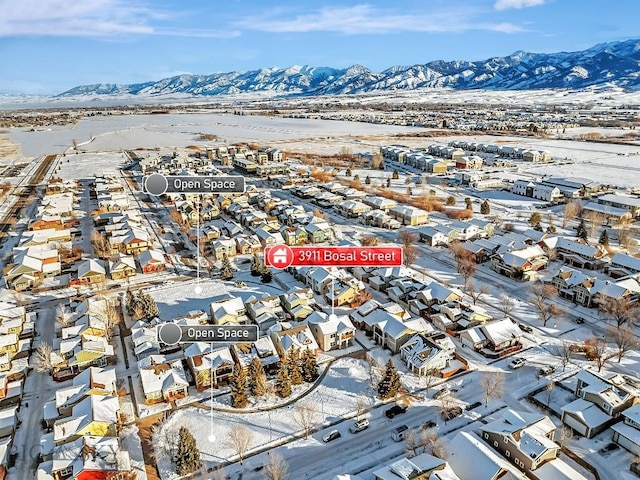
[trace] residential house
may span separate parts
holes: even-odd
[[[640,273],[640,258],[623,253],[617,252],[612,258],[605,270],[611,277],[616,278],[625,277],[631,275],[636,275]]]
[[[419,235],[420,240],[430,247],[448,245],[449,241],[449,236],[432,226],[426,226],[418,229],[416,231]]]
[[[238,363],[246,370],[255,356],[259,359],[267,373],[275,373],[280,363],[280,357],[272,340],[269,335],[261,336],[257,341],[250,343],[239,343],[233,346],[233,350],[234,356],[238,359]]]
[[[395,354],[399,352],[404,343],[416,334],[433,332],[433,327],[421,318],[417,318],[404,321],[395,316],[391,316],[384,320],[373,325],[373,340],[378,344],[389,349]]]
[[[345,200],[334,205],[334,208],[341,214],[347,217],[352,218],[356,218],[361,216],[372,210],[372,207],[362,202],[354,200]]]
[[[412,225],[410,226],[422,225],[428,223],[428,212],[418,208],[402,205],[398,205],[388,210],[389,215],[404,225]]]
[[[516,479],[521,480],[528,479],[525,475],[494,451],[475,434],[470,432],[460,431],[449,443],[448,452],[446,460],[459,478],[463,480],[481,480]]]
[[[623,422],[615,424],[612,428],[613,432],[613,441],[635,455],[640,456],[640,403],[638,403],[622,412]]]
[[[188,386],[189,386],[181,360],[168,361],[163,355],[151,355],[140,360],[138,364],[142,386],[145,398],[145,402],[149,405],[161,402],[171,402],[188,396]]]
[[[609,193],[598,197],[597,202],[603,205],[624,209],[630,212],[634,218],[640,218],[640,198],[635,196],[631,196],[614,193]]]
[[[212,386],[217,389],[219,385],[228,383],[233,373],[236,362],[229,347],[223,347],[213,348],[211,343],[195,342],[185,349],[185,357],[187,365],[195,380],[198,391],[201,391]]]
[[[230,296],[212,302],[210,306],[211,316],[212,323],[217,325],[234,324],[244,324],[248,322],[245,305],[241,298],[236,297]]]
[[[603,259],[605,255],[605,249],[560,237],[555,246],[557,257],[570,265],[593,270],[601,268],[604,264]]]
[[[491,258],[491,268],[501,274],[508,277],[521,280],[528,281],[535,278],[535,272],[546,267],[548,263],[548,258],[540,246],[536,245],[525,248],[494,254]]]
[[[513,463],[529,477],[535,480],[545,480],[551,478],[561,480],[586,480],[586,477],[558,457],[560,446],[553,441],[553,437],[556,427],[548,417],[534,413],[514,411],[508,408],[501,417],[481,427],[480,434],[484,440],[508,460]]]
[[[561,421],[581,435],[591,438],[606,429],[618,420],[622,412],[640,399],[640,390],[630,383],[625,378],[618,374],[611,374],[603,375],[591,370],[581,370],[576,376],[576,386],[574,392],[578,399],[562,407]]]
[[[282,322],[273,326],[269,332],[271,338],[280,357],[284,358],[295,351],[301,353],[306,350],[310,351],[315,355],[319,352],[319,347],[308,325],[301,325],[295,326],[286,322]]]
[[[166,267],[166,259],[163,253],[159,251],[155,250],[146,250],[137,255],[137,261],[139,265],[142,272],[146,274],[164,271]]]
[[[333,231],[330,225],[326,222],[313,221],[313,222],[307,224],[302,226],[302,227],[307,233],[308,240],[312,243],[323,243],[332,241],[334,237]]]
[[[330,316],[321,312],[315,312],[306,318],[308,325],[322,351],[346,348],[353,345],[356,330],[348,316],[338,316],[334,315]]]
[[[236,256],[237,252],[237,247],[236,243],[233,239],[229,238],[219,238],[210,243],[210,247],[211,251],[217,260],[222,260],[225,256],[230,257]]]
[[[443,349],[431,340],[429,336],[424,334],[416,334],[404,343],[400,349],[400,356],[407,366],[408,370],[419,376],[434,375],[434,373],[445,369],[453,358],[453,352]]]
[[[112,279],[117,280],[126,279],[137,274],[135,259],[131,256],[119,254],[109,258],[108,262],[109,272]]]
[[[282,236],[285,243],[290,246],[303,245],[308,242],[308,235],[306,230],[301,226],[286,226],[281,228],[280,232]]]
[[[100,395],[89,395],[77,404],[72,407],[71,415],[60,419],[55,422],[53,427],[54,439],[55,445],[60,445],[72,442],[84,436],[89,435],[104,437],[113,437],[117,436],[117,429],[118,417],[120,410],[119,401],[117,396]]]
[[[455,474],[446,461],[428,454],[424,453],[409,458],[404,457],[383,466],[375,470],[372,474],[375,480],[463,480]],[[349,477],[345,476],[344,480],[350,479],[357,480],[353,477]],[[335,480],[343,480],[343,476],[338,476]]]
[[[71,285],[90,285],[101,284],[106,281],[106,271],[102,261],[91,259],[84,259],[78,265],[77,276],[77,280],[71,282]]]
[[[295,288],[280,296],[281,304],[288,318],[295,321],[299,321],[304,319],[314,312],[313,306],[315,303],[313,292],[310,288]]]
[[[149,325],[141,321],[137,321],[131,328],[131,339],[135,356],[138,361],[151,355],[156,355],[160,354],[160,344],[157,333],[157,327]]]

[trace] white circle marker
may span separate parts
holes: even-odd
[[[215,435],[210,435],[209,434],[208,439],[211,443],[214,443],[216,439]]]
[[[200,294],[201,294],[203,290],[201,286],[199,285],[198,285],[194,288],[194,292],[199,295]]]

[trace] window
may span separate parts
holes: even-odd
[[[484,438],[487,439],[489,438],[489,434],[485,432],[484,434]]]
[[[505,454],[506,457],[509,458],[511,454],[510,455],[510,451],[506,451]]]
[[[494,447],[498,447],[498,442],[496,441],[493,442]]]

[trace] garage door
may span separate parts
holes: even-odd
[[[587,426],[577,421],[576,419],[569,415],[565,414],[563,417],[563,423],[572,428],[578,433],[582,435],[582,436],[586,436]]]

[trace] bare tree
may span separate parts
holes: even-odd
[[[449,244],[449,250],[453,258],[456,263],[458,273],[463,273],[461,272],[462,262],[469,262],[469,252],[465,249],[460,241],[456,240]]]
[[[582,204],[578,201],[573,200],[566,203],[563,210],[563,219],[562,226],[566,227],[569,222],[577,217],[580,213],[582,209]]]
[[[618,241],[620,246],[628,250],[635,245],[635,240],[633,234],[629,228],[620,228],[617,232]]]
[[[562,365],[562,369],[563,373],[566,369],[566,367],[571,361],[573,352],[571,348],[571,344],[564,339],[560,348],[560,356]]]
[[[242,463],[249,448],[250,444],[253,439],[253,432],[245,426],[241,424],[234,424],[229,431],[224,445],[233,450],[238,455],[240,463]]]
[[[499,298],[500,302],[496,307],[499,311],[503,313],[507,317],[509,317],[515,306],[515,301],[509,296],[505,294],[501,294]]]
[[[500,399],[504,393],[504,383],[505,377],[504,372],[496,371],[494,372],[487,372],[483,373],[480,382],[480,388],[484,395],[485,408],[487,406],[490,399]]]
[[[544,326],[546,326],[548,321],[553,317],[561,314],[563,310],[559,306],[554,303],[547,303],[548,300],[554,300],[557,295],[557,290],[555,286],[544,284],[539,284],[531,286],[530,290],[532,294],[529,300],[536,310]]]
[[[601,225],[603,221],[606,217],[600,213],[595,211],[587,211],[584,215],[588,223],[588,232],[590,237],[594,237],[598,229]]]
[[[619,328],[621,326],[628,321],[629,315],[633,308],[632,302],[628,299],[623,297],[624,298],[606,298],[599,306],[600,312],[614,320]]]
[[[437,369],[431,369],[426,372],[426,375],[422,376],[421,375],[421,387],[424,383],[424,388],[427,393],[432,386],[439,380],[438,373],[439,373]],[[422,382],[422,379],[424,379],[424,382]]]
[[[95,253],[99,258],[104,259],[108,258],[111,255],[112,249],[109,239],[107,236],[101,233],[94,229],[91,236],[91,243]]]
[[[293,416],[294,422],[303,430],[305,439],[308,439],[312,429],[319,422],[319,416],[317,411],[310,403],[301,403],[296,405]]]
[[[475,306],[479,300],[480,301],[481,297],[489,293],[490,289],[485,285],[483,285],[478,288],[474,282],[470,281],[467,285],[466,292],[472,299]]]
[[[589,344],[592,348],[592,357],[598,368],[599,373],[606,363],[613,355],[609,347],[607,342],[605,338],[593,337],[589,342]]]
[[[415,245],[419,239],[418,235],[405,228],[401,230],[398,234],[397,239],[403,247],[403,260],[405,265],[408,266],[415,262],[419,255],[419,251]]]
[[[549,407],[552,398],[553,390],[554,390],[556,385],[554,381],[553,380],[549,380],[546,385],[545,387],[546,397],[546,406]]]
[[[269,453],[269,457],[268,461],[264,465],[264,480],[287,480],[289,477],[288,464],[282,455],[274,451]]]
[[[561,448],[565,448],[566,443],[573,435],[573,430],[569,427],[563,424],[562,427],[556,431],[556,442]]]
[[[615,343],[617,350],[617,362],[620,363],[624,355],[629,351],[638,349],[640,346],[632,326],[621,326],[619,327],[608,327],[607,330],[606,337]]]
[[[425,447],[425,453],[428,453],[436,457],[443,459],[447,456],[447,450],[446,446],[443,441],[439,436],[437,430],[434,428],[429,428],[422,431],[420,437],[420,441],[421,445]]]
[[[359,394],[355,399],[355,404],[357,415],[357,419],[360,419],[362,415],[366,414],[366,410],[369,405],[369,401],[367,397],[363,394]]]
[[[472,276],[476,273],[477,269],[477,264],[468,258],[461,261],[458,266],[458,270],[463,278],[463,289],[466,293],[468,289],[468,284]]]
[[[38,372],[50,373],[54,367],[51,356],[53,350],[51,345],[45,342],[40,342],[32,355],[32,364],[35,370]]]
[[[105,338],[110,342],[113,337],[114,329],[120,322],[120,315],[116,307],[107,302],[103,308],[96,308],[93,310],[89,309],[89,314],[96,317],[103,322],[105,334]]]
[[[414,456],[418,455],[419,452],[422,445],[421,446],[420,440],[412,430],[408,430],[405,434],[404,438],[405,446],[405,450],[409,455]]]

